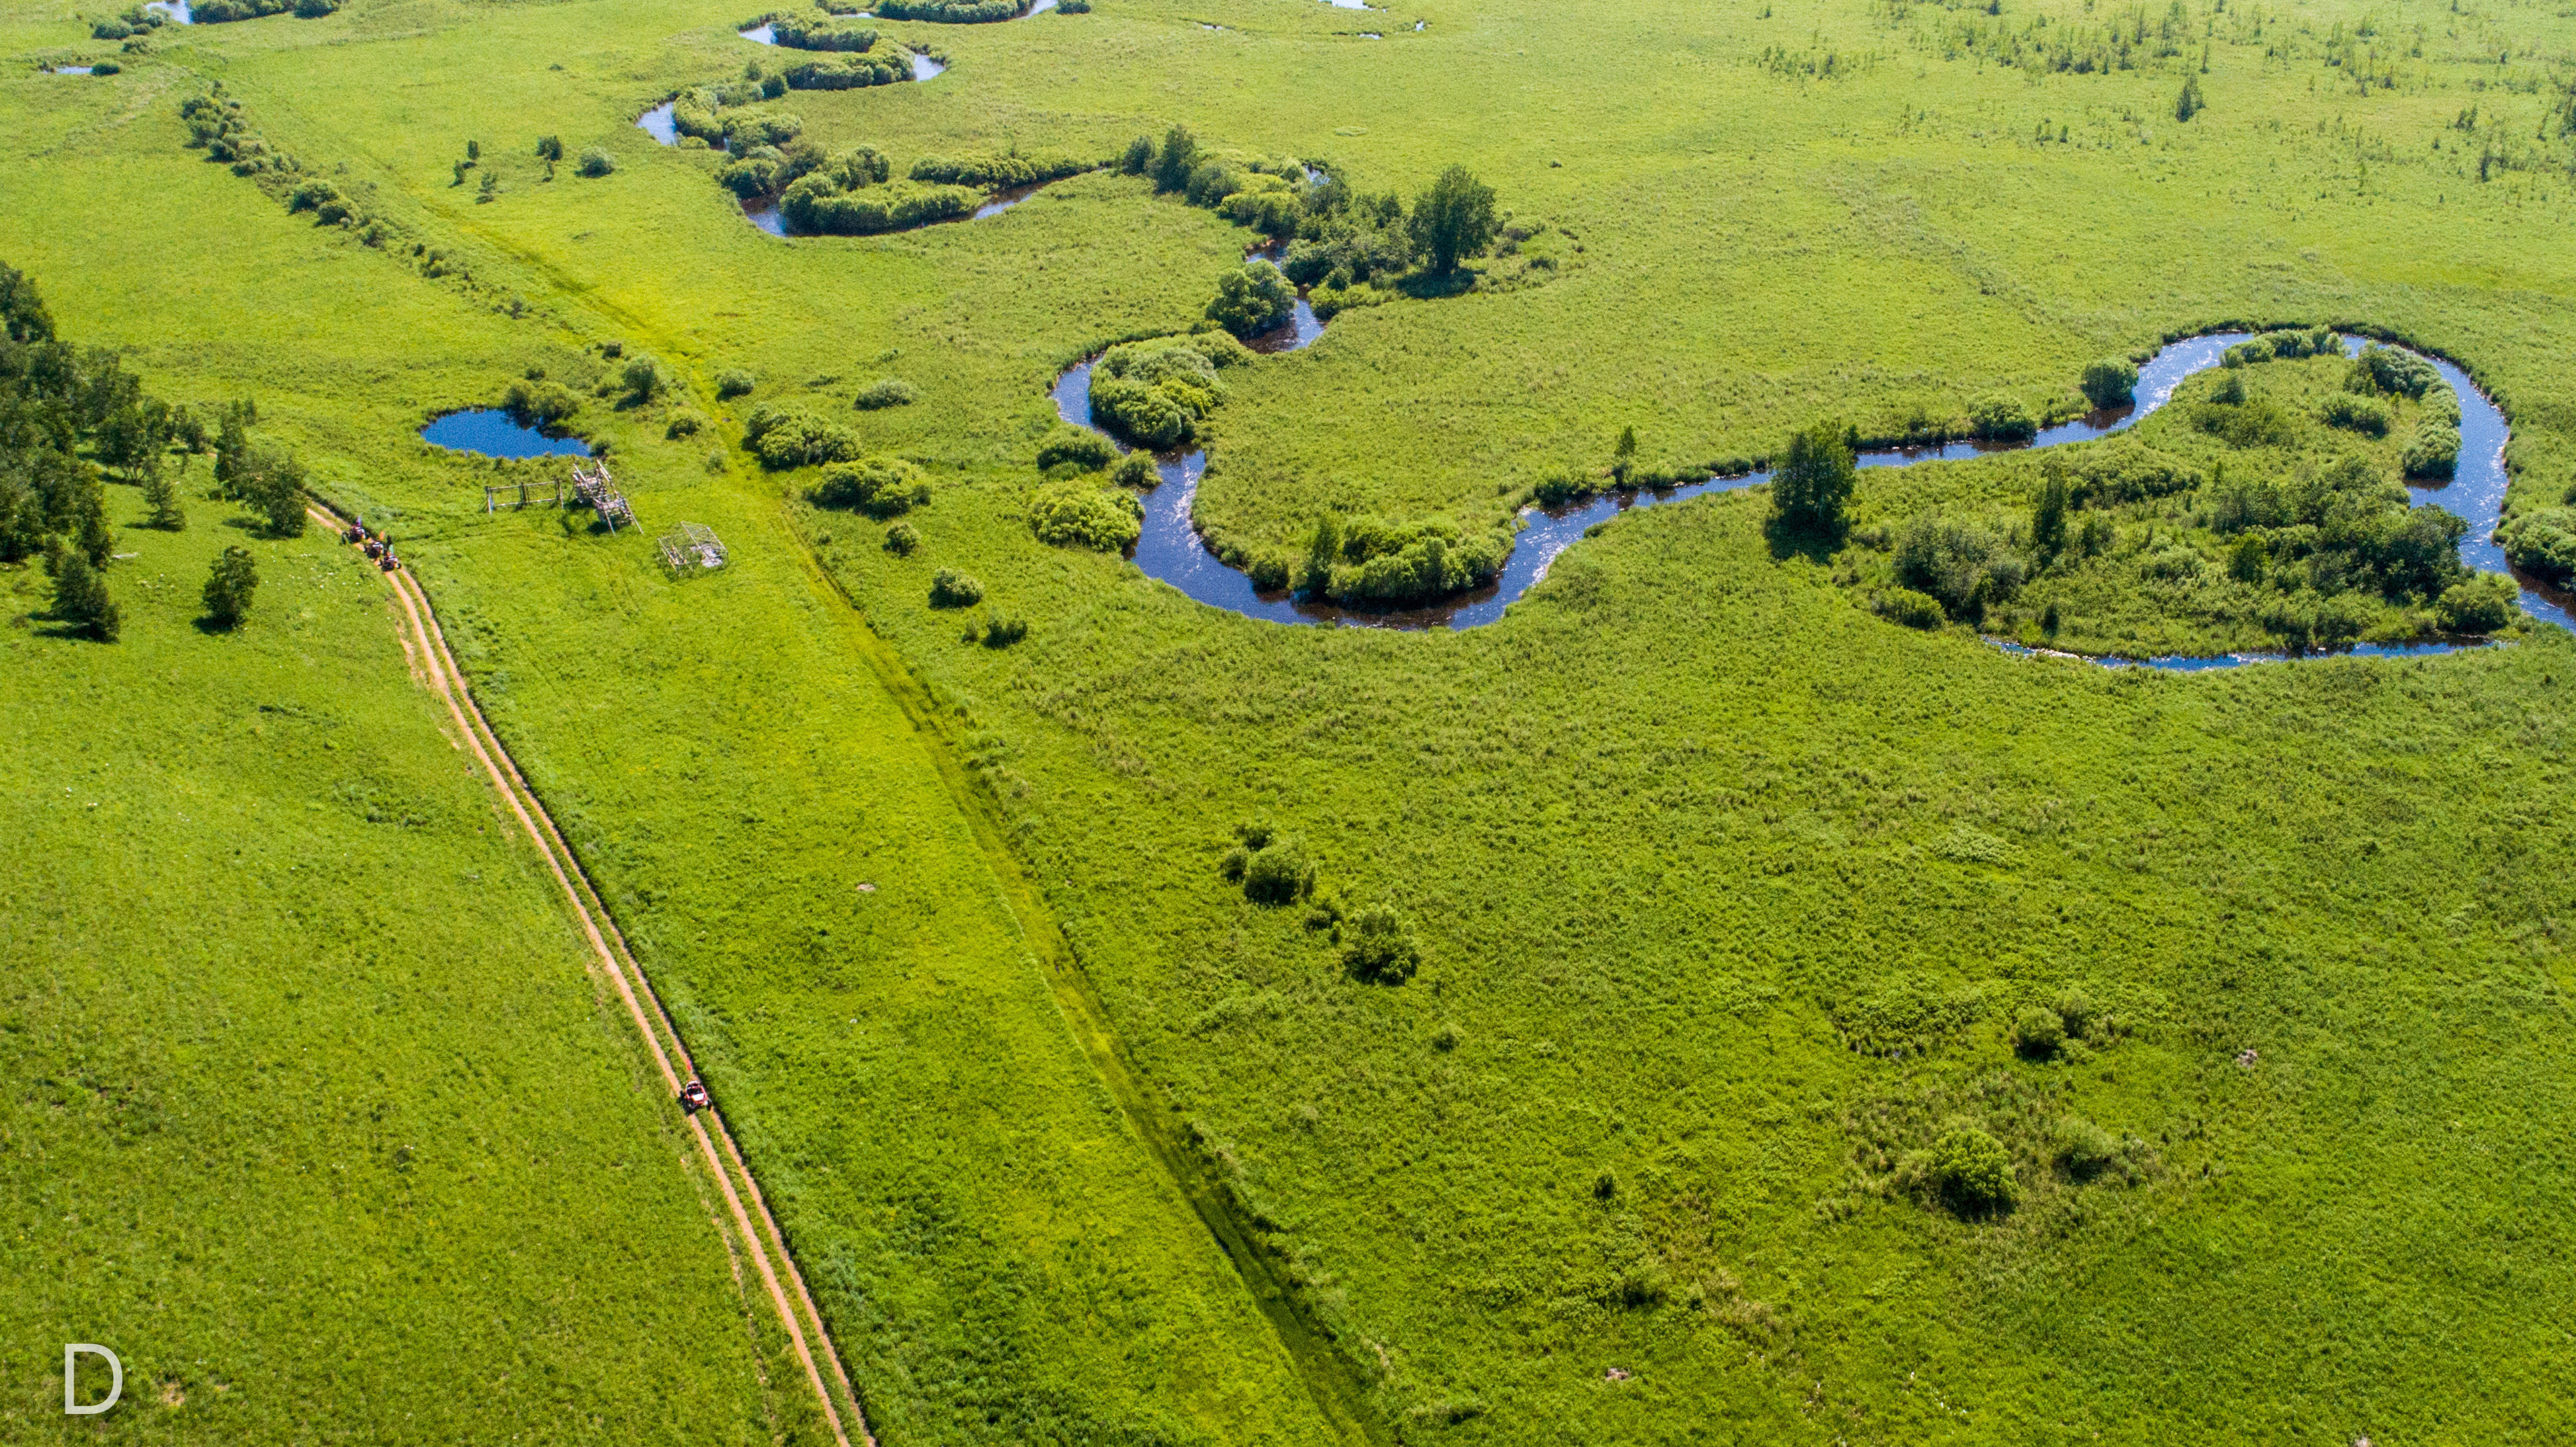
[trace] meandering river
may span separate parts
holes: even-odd
[[[1407,628],[1470,628],[1496,621],[1507,606],[1543,579],[1555,559],[1594,526],[1633,508],[1660,505],[1709,493],[1739,491],[1769,482],[1769,472],[1720,477],[1668,489],[1606,494],[1587,503],[1524,510],[1513,550],[1494,584],[1424,609],[1361,612],[1302,595],[1257,590],[1247,574],[1225,564],[1204,546],[1191,517],[1205,453],[1194,451],[1156,459],[1164,482],[1144,499],[1143,533],[1131,556],[1140,569],[1203,603],[1267,621]],[[2415,506],[2439,503],[2468,521],[2460,554],[2469,567],[2511,576],[2501,548],[2492,541],[2508,480],[2502,458],[2509,431],[2502,413],[2455,364],[2427,357],[2459,398],[2463,424],[2455,477],[2446,484],[2408,489]],[[2121,432],[2167,403],[2182,379],[2218,364],[2226,348],[2253,335],[2235,331],[2194,337],[2168,344],[2140,368],[2135,404],[2048,427],[2025,443],[1966,442],[1861,453],[1860,467],[1886,467],[2091,440]],[[1066,421],[1096,430],[1089,403],[1090,360],[1063,373],[1052,390],[1058,412]],[[2258,654],[2101,661],[2194,671],[2279,659],[2282,655]],[[2572,626],[2566,608],[2525,586],[2520,593],[2523,611],[2548,622]],[[2357,645],[2354,654],[2393,655],[2449,651],[2455,644]],[[1292,338],[1263,350],[1299,350],[1322,333],[1302,306]],[[2346,353],[2357,354],[2364,340],[2346,336]]]

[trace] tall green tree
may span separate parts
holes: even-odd
[[[292,454],[276,450],[262,449],[254,454],[239,479],[240,496],[261,514],[272,537],[295,537],[303,535],[307,520],[304,505],[306,478],[300,463]]]
[[[76,499],[72,531],[74,549],[94,568],[103,568],[114,552],[115,536],[106,519],[103,488],[92,477]]]
[[[2032,513],[2031,536],[2035,550],[2043,563],[2051,562],[2063,551],[2067,540],[2066,523],[2070,500],[2069,489],[2062,470],[2052,467],[2045,470],[2041,488]]]
[[[187,521],[180,500],[180,490],[170,475],[168,468],[156,457],[146,468],[143,485],[143,496],[149,510],[148,525],[157,529],[174,532],[184,530]]]
[[[73,625],[78,632],[102,642],[115,642],[121,630],[121,612],[110,597],[104,581],[78,550],[66,551],[56,569],[53,614],[56,620]]]
[[[1186,126],[1176,125],[1168,130],[1160,146],[1153,154],[1151,173],[1157,193],[1177,192],[1185,189],[1198,158],[1197,142]]]
[[[10,267],[0,264],[0,327],[11,342],[38,343],[54,340],[54,323],[40,297],[33,279]]]
[[[1839,542],[1847,526],[1847,505],[1856,482],[1856,460],[1843,431],[1830,422],[1820,421],[1794,435],[1772,476],[1772,517],[1776,525],[1795,533]]]
[[[235,545],[227,547],[214,561],[202,595],[209,621],[219,629],[236,628],[245,617],[258,583],[255,559],[248,550]]]
[[[1427,253],[1433,270],[1444,275],[1454,271],[1460,261],[1483,253],[1490,246],[1499,226],[1493,191],[1462,166],[1450,166],[1416,201],[1410,224],[1412,238],[1418,248]]]

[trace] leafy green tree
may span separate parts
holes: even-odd
[[[1401,984],[1419,970],[1420,948],[1399,913],[1389,905],[1377,904],[1362,909],[1352,918],[1341,954],[1345,968],[1353,977],[1364,981]]]
[[[2032,1005],[2023,1008],[2016,1016],[2014,1028],[2014,1043],[2018,1052],[2029,1057],[2043,1059],[2054,1056],[2063,1044],[2065,1036],[2064,1020],[2058,1011],[2044,1006]]]
[[[42,499],[36,491],[7,480],[0,480],[0,563],[19,563],[43,551],[48,537]]]
[[[282,451],[262,450],[255,453],[240,482],[241,497],[263,516],[269,535],[282,538],[302,536],[307,520],[304,504],[306,480],[302,465],[293,455]]]
[[[626,359],[620,374],[621,381],[628,398],[637,403],[648,402],[660,396],[667,387],[667,379],[656,358],[640,352]]]
[[[559,137],[555,135],[546,135],[540,137],[536,143],[535,153],[540,158],[550,162],[560,161],[565,155],[564,147]]]
[[[1292,837],[1281,837],[1250,855],[1243,878],[1244,894],[1255,903],[1286,905],[1311,890],[1315,870],[1300,841]]]
[[[53,616],[59,621],[71,624],[79,633],[102,642],[115,642],[121,630],[121,612],[109,595],[103,579],[78,550],[65,553],[55,572]]]
[[[1168,130],[1161,145],[1153,154],[1151,174],[1157,193],[1169,193],[1184,190],[1198,161],[1198,150],[1195,138],[1186,126],[1176,125]]]
[[[2139,372],[2135,364],[2122,357],[2104,357],[2088,365],[2081,376],[2080,389],[2097,410],[2133,403]]]
[[[217,628],[233,629],[244,619],[258,584],[255,559],[247,549],[230,545],[214,560],[202,596],[209,621]]]
[[[1490,245],[1499,227],[1494,191],[1462,166],[1452,165],[1417,199],[1409,225],[1415,245],[1428,255],[1433,271],[1444,275],[1455,271],[1460,261],[1483,253]]]
[[[1153,164],[1155,153],[1154,143],[1148,135],[1138,135],[1131,140],[1121,154],[1118,168],[1122,174],[1134,176],[1144,175]]]
[[[55,335],[53,322],[33,280],[15,269],[0,264],[0,326],[10,341],[20,343],[39,343],[53,340]]]
[[[1623,427],[1614,447],[1614,458],[1611,471],[1617,481],[1624,484],[1633,466],[1638,446],[1634,426]]]
[[[1772,519],[1781,529],[1838,542],[1847,528],[1847,504],[1856,483],[1856,461],[1843,431],[1829,422],[1821,421],[1792,436],[1786,453],[1774,471],[1772,482]]]
[[[2063,470],[2049,467],[2044,473],[2041,490],[2032,514],[2031,536],[2034,549],[2043,563],[2051,562],[2064,550],[2067,540],[2067,516],[2070,503],[2069,490]]]
[[[1291,317],[1296,299],[1294,289],[1279,269],[1267,260],[1255,260],[1221,277],[1217,297],[1209,303],[1204,314],[1239,338],[1248,338],[1277,329]]]
[[[478,204],[489,203],[497,198],[499,186],[497,172],[485,171],[479,186],[477,200]]]

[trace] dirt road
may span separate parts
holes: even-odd
[[[557,880],[605,978],[612,983],[674,1100],[695,1069],[657,995],[572,852],[473,701],[422,588],[406,568],[382,573],[407,621],[417,668],[446,707],[476,759]],[[876,1447],[858,1400],[806,1286],[719,1110],[712,1108],[684,1116],[709,1173],[721,1190],[738,1243],[754,1264],[841,1447],[852,1447],[852,1428],[863,1447]],[[319,509],[308,509],[317,523],[343,536],[350,523]]]

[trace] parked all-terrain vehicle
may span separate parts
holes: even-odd
[[[692,1078],[681,1089],[679,1100],[686,1112],[692,1113],[711,1107],[711,1097],[701,1082]]]

